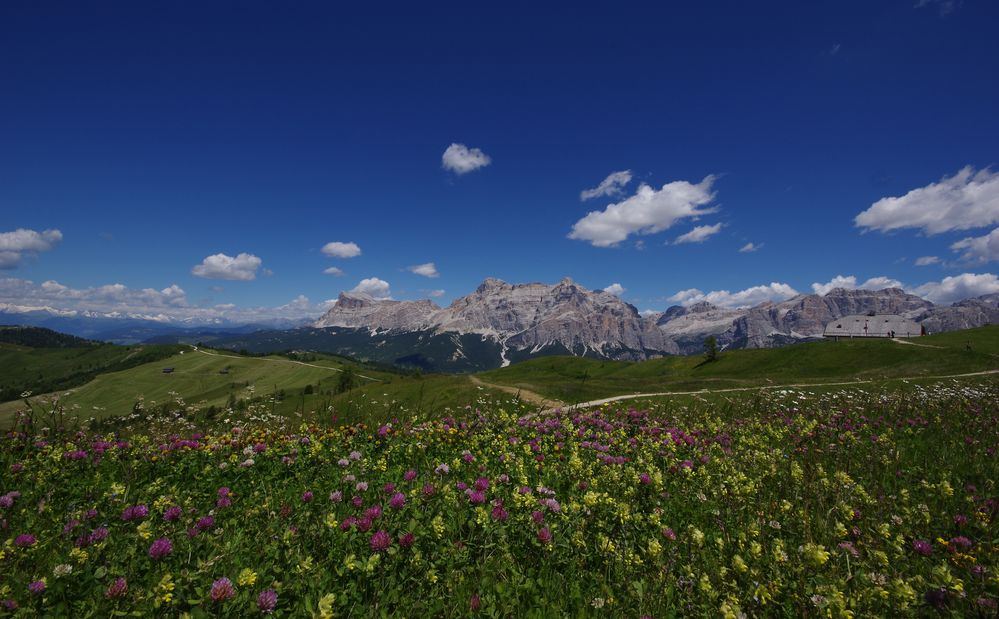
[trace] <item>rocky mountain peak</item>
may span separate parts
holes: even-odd
[[[487,277],[477,288],[475,292],[482,294],[496,291],[510,286],[506,282],[500,279],[491,277]]]
[[[691,305],[686,308],[686,313],[706,313],[712,311],[718,310],[719,308],[709,302],[705,301],[701,301]]]
[[[374,298],[366,293],[352,292],[344,292],[339,293],[337,300],[336,307],[354,309],[366,306],[376,302]]]

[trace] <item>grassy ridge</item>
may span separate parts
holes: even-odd
[[[96,417],[128,413],[139,398],[144,398],[146,405],[171,401],[177,396],[192,404],[224,406],[232,394],[240,398],[285,390],[285,400],[313,384],[315,393],[309,399],[316,401],[323,395],[320,391],[334,388],[344,364],[321,359],[314,363],[319,368],[276,357],[258,358],[207,354],[182,346],[170,346],[177,352],[172,356],[126,370],[103,374],[60,398],[64,405],[91,412]],[[20,408],[20,401],[0,405],[0,416]],[[164,374],[162,370],[167,367],[175,368],[172,374]],[[33,351],[45,357],[48,351]]]
[[[0,343],[0,401],[7,401],[19,398],[22,392],[29,391],[36,393],[59,391],[87,383],[100,374],[119,371],[157,361],[175,354],[184,347],[171,345],[125,347],[106,344],[92,344],[76,347],[36,348],[20,344]]]
[[[171,346],[176,354],[141,366],[100,375],[83,385],[60,394],[60,402],[82,419],[127,415],[141,398],[145,408],[182,401],[201,409],[213,406],[222,409],[234,399],[256,401],[256,408],[274,414],[289,416],[297,412],[304,418],[313,418],[332,408],[339,419],[356,421],[388,419],[404,410],[408,414],[442,413],[474,402],[483,395],[497,395],[491,391],[475,386],[468,377],[443,375],[406,376],[320,355],[306,365],[280,356],[248,357],[225,352],[197,351],[185,346]],[[24,403],[18,400],[0,404],[0,426],[6,426]],[[354,388],[344,393],[336,393],[343,370],[348,368],[354,373]],[[53,350],[34,349],[29,357],[40,365],[50,358],[61,358]],[[163,368],[173,368],[173,372],[165,375]],[[125,350],[120,347],[108,346],[109,350]]]
[[[753,386],[770,383],[787,384],[798,382],[830,382],[855,379],[882,379],[907,376],[928,376],[966,373],[999,368],[999,325],[910,340],[917,345],[907,345],[887,340],[851,340],[818,342],[773,349],[724,351],[716,362],[706,363],[701,356],[671,357],[635,363],[565,357],[536,359],[480,374],[484,381],[525,389],[566,402],[577,402],[622,394]],[[969,341],[973,350],[965,349]]]
[[[745,387],[773,384],[815,383],[958,374],[999,368],[999,326],[983,328],[919,338],[911,346],[885,340],[853,340],[805,344],[776,349],[727,351],[715,362],[705,364],[702,356],[672,357],[636,363],[605,361],[575,357],[546,357],[479,374],[484,382],[531,391],[553,399],[570,403],[623,394]],[[167,346],[175,355],[123,371],[104,373],[61,399],[65,405],[78,407],[81,417],[127,415],[141,395],[148,406],[182,399],[199,407],[224,407],[232,398],[263,401],[269,414],[319,414],[332,408],[343,419],[385,419],[404,411],[421,415],[442,412],[476,402],[482,396],[499,396],[487,387],[475,385],[467,376],[436,375],[405,376],[322,356],[310,366],[279,357],[218,356]],[[28,365],[54,375],[61,371],[72,371],[75,350],[0,348],[21,356]],[[347,367],[379,381],[355,379],[355,389],[336,396],[339,370]],[[0,423],[4,423],[22,403],[0,404]],[[110,356],[130,349],[110,346],[95,349]],[[175,367],[173,374],[162,374],[163,367]],[[10,374],[10,364],[5,364],[4,379]]]

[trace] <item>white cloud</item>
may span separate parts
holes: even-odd
[[[322,272],[325,274],[330,275],[338,277],[344,275],[344,271],[337,267],[333,266],[327,268]]]
[[[340,258],[351,258],[361,255],[361,249],[356,243],[350,242],[343,242],[335,241],[325,244],[321,250],[322,253],[328,256]]]
[[[940,261],[939,257],[935,256],[923,256],[916,259],[915,264],[917,266],[926,266],[939,263]]]
[[[307,296],[300,294],[294,299],[285,305],[275,308],[279,310],[307,310],[311,308],[311,305]]]
[[[427,293],[429,297],[436,298],[442,297],[445,293],[445,289],[434,289],[436,290],[431,290]]]
[[[847,276],[837,275],[828,282],[824,283],[813,283],[811,286],[815,294],[824,295],[836,288],[870,290],[880,290],[886,288],[904,288],[904,285],[898,280],[884,276],[872,277],[858,285],[856,276]]]
[[[749,242],[739,249],[739,253],[748,253],[755,252],[762,248],[765,245],[762,243],[758,245],[753,243],[754,242]]]
[[[655,316],[661,313],[659,310],[646,309],[639,312],[640,316],[649,317]]]
[[[27,253],[31,254],[50,250],[63,239],[61,231],[54,229],[49,229],[39,232],[29,229],[19,228],[13,231],[0,233],[0,269],[13,269],[19,265],[23,254]]]
[[[946,277],[938,282],[928,282],[912,290],[912,292],[935,303],[942,304],[949,304],[961,300],[999,292],[999,277],[991,273],[976,274],[964,273],[960,275]]]
[[[980,237],[969,237],[954,243],[949,247],[954,251],[962,251],[961,259],[969,262],[981,264],[993,261],[999,260],[999,227],[988,234]]]
[[[256,273],[263,261],[257,256],[246,253],[241,253],[234,257],[222,253],[218,253],[205,258],[202,263],[194,266],[191,271],[193,275],[204,278],[243,281],[249,281],[256,278]]]
[[[230,302],[203,306],[191,305],[183,289],[175,284],[162,288],[131,288],[119,283],[83,288],[73,288],[50,279],[38,285],[30,280],[14,278],[0,278],[0,304],[9,304],[22,308],[50,308],[66,315],[77,315],[87,312],[168,322],[184,322],[188,324],[216,324],[220,322],[247,323],[271,319],[305,320],[317,317],[324,312],[328,303],[311,305],[306,297],[300,295],[287,304],[275,307],[238,307]]]
[[[391,295],[389,283],[376,277],[362,279],[350,292],[366,294],[376,299],[390,299]]]
[[[917,0],[915,8],[931,7],[935,6],[938,10],[940,16],[945,17],[953,12],[962,5],[963,0]]]
[[[606,292],[615,296],[621,296],[626,290],[621,284],[617,283],[612,283],[611,285],[607,286],[603,289],[605,293]]]
[[[720,307],[729,308],[739,308],[752,307],[765,302],[784,301],[799,294],[793,287],[785,283],[772,282],[768,285],[761,285],[748,288],[734,293],[726,290],[714,291],[705,294],[697,288],[680,291],[670,297],[668,301],[681,305],[687,306],[704,301]]]
[[[917,228],[929,235],[955,230],[964,230],[983,227],[999,222],[999,174],[987,169],[976,171],[972,166],[966,166],[954,175],[920,188],[914,189],[900,197],[884,197],[855,217],[855,225],[868,230],[879,230],[883,232],[905,228]]]
[[[474,148],[470,149],[463,144],[457,143],[452,143],[445,151],[442,156],[442,168],[452,171],[460,175],[488,166],[491,162],[491,158],[478,148]]]
[[[689,243],[702,243],[712,236],[718,233],[724,224],[718,223],[713,225],[707,225],[697,226],[688,232],[677,237],[673,242],[673,245]]]
[[[582,191],[579,198],[584,201],[599,197],[605,196],[620,195],[623,191],[623,189],[631,180],[633,176],[630,170],[613,172],[609,175],[595,188]]]
[[[675,181],[664,185],[659,191],[646,184],[641,184],[634,195],[620,202],[608,205],[604,211],[592,211],[573,225],[568,238],[587,241],[598,247],[607,247],[616,245],[633,234],[644,235],[660,232],[669,228],[678,221],[714,212],[714,208],[699,208],[710,203],[715,197],[712,187],[715,177],[710,175],[696,185],[685,181]]]
[[[433,262],[421,264],[407,267],[407,270],[415,274],[430,278],[435,278],[440,276]]]

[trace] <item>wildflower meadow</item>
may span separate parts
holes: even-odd
[[[341,425],[324,415],[295,429],[233,422],[183,434],[149,430],[114,434],[40,427],[25,420],[4,434],[0,467],[0,616],[107,616],[526,617],[573,616],[646,617],[703,616],[996,616],[999,597],[998,384],[984,381],[972,384],[940,383],[902,390],[770,391],[731,400],[662,400],[581,410],[537,412],[514,400],[480,401],[443,419],[397,418],[386,423]]]

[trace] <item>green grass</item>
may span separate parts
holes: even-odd
[[[323,415],[332,410],[340,419],[378,421],[404,413],[423,415],[445,414],[476,402],[482,397],[510,397],[474,384],[466,375],[404,375],[353,363],[342,358],[317,355],[312,368],[281,357],[212,356],[179,346],[186,352],[122,371],[106,373],[72,390],[60,400],[82,418],[127,415],[141,396],[146,408],[180,400],[201,409],[225,407],[231,398],[252,400],[272,414],[302,416]],[[855,340],[819,342],[776,349],[724,351],[716,362],[705,363],[702,356],[672,357],[636,363],[605,361],[575,357],[544,357],[478,375],[486,382],[530,391],[569,403],[635,393],[673,392],[752,387],[780,384],[845,382],[857,379],[883,381],[901,377],[939,376],[999,368],[999,327],[984,328],[914,339],[920,346],[903,345],[885,340]],[[72,372],[85,362],[73,355],[107,355],[109,364],[140,349],[111,346],[82,349],[27,349],[8,346],[0,350],[23,361],[22,374]],[[340,369],[348,366],[378,382],[357,378],[353,390],[336,395]],[[5,425],[23,404],[17,401],[0,404],[0,425]],[[14,375],[5,362],[4,379]],[[163,367],[175,367],[173,374],[162,374]],[[219,373],[228,366],[229,374]]]
[[[856,379],[883,380],[894,378],[959,374],[999,368],[999,325],[912,339],[920,346],[905,345],[887,340],[850,340],[817,342],[772,349],[725,351],[715,362],[705,363],[702,356],[671,357],[636,363],[605,361],[574,357],[555,357],[536,359],[480,374],[484,381],[528,390],[566,402],[575,402],[633,393],[733,388],[772,384],[791,384],[803,382],[838,382]],[[968,342],[973,346],[971,352],[965,348]]]
[[[369,384],[334,397],[331,403],[339,419],[351,423],[362,421],[369,422],[384,421],[395,417],[403,418],[415,416],[441,416],[455,412],[469,405],[474,406],[482,398],[510,398],[501,391],[475,385],[467,375],[428,375],[420,377],[396,377],[385,383]]]
[[[88,382],[99,374],[117,371],[165,358],[175,354],[185,347],[170,345],[135,346],[91,345],[69,348],[37,348],[9,343],[1,343],[0,351],[0,401],[7,401],[19,398],[21,393],[27,391],[39,393],[68,389]]]
[[[205,354],[186,347],[172,347],[186,349],[170,357],[123,371],[102,374],[89,382],[62,395],[60,400],[66,407],[78,409],[84,417],[101,417],[125,414],[131,411],[137,400],[143,398],[146,407],[173,401],[178,397],[188,403],[202,407],[225,405],[231,396],[247,399],[284,391],[284,397],[274,405],[284,410],[293,410],[301,406],[309,410],[332,398],[326,392],[336,388],[344,363],[324,358],[312,362],[316,367],[305,365],[280,357],[243,357],[229,354]],[[0,420],[22,407],[22,401],[0,404]],[[354,366],[354,372],[385,380],[393,375],[383,372],[372,372],[360,366]],[[31,354],[39,354],[39,364],[48,358],[47,351],[36,351]],[[303,394],[307,385],[312,385],[314,394]],[[174,373],[164,374],[162,370],[168,367],[174,368]],[[358,377],[357,384],[372,382]],[[228,368],[228,374],[220,373]]]

